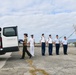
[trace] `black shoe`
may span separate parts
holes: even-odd
[[[60,54],[55,54],[58,55]]]
[[[54,54],[49,54],[49,56],[52,56]]]
[[[67,53],[63,55],[69,55]]]
[[[32,58],[32,56],[31,56],[28,58]]]
[[[43,54],[42,52],[42,56],[45,56],[44,52]]]
[[[46,55],[41,55],[44,56]]]
[[[19,59],[23,59],[25,58],[21,58]]]

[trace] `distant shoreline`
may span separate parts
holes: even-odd
[[[35,47],[41,47],[41,44],[39,43],[35,43]],[[68,44],[69,47],[75,47],[75,44]],[[23,45],[24,44],[19,44],[19,47],[22,47]],[[48,47],[48,44],[46,44],[46,47]],[[55,47],[54,43],[53,46],[54,47]],[[29,47],[28,43],[27,46]],[[60,45],[61,47],[63,46],[61,45]]]

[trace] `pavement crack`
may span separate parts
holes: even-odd
[[[30,75],[39,75],[37,74],[42,75],[49,75],[45,70],[41,69],[37,69],[33,64],[33,60],[27,60],[27,61],[32,69],[28,71],[32,74]]]

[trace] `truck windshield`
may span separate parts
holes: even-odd
[[[0,34],[0,49],[1,47],[1,32]]]
[[[0,36],[1,38],[1,34],[0,32]]]
[[[17,36],[17,33],[16,28],[12,27],[6,27],[8,28],[4,28],[3,31],[4,36],[9,37],[13,36]]]
[[[0,30],[1,32],[1,27]]]

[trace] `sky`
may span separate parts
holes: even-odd
[[[70,36],[75,30],[73,26],[73,25],[76,26],[76,0],[0,0],[0,27],[5,26],[18,26],[18,31],[19,39],[23,39],[23,34],[28,32],[29,38],[31,34],[35,34],[34,35],[36,42],[39,42],[40,38],[42,33],[44,33],[47,40],[49,33],[50,35],[51,33],[53,40],[58,33],[59,37],[64,38],[62,37],[67,36],[68,39],[75,39],[76,37],[76,33],[75,33],[71,36]]]

